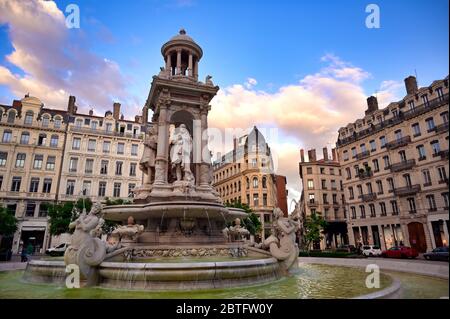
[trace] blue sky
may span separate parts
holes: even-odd
[[[9,103],[27,93],[39,97],[48,106],[65,108],[69,94],[75,95],[82,109],[92,108],[99,114],[111,107],[113,100],[122,102],[125,115],[131,117],[140,109],[146,100],[152,77],[164,63],[160,51],[161,45],[184,28],[203,49],[204,55],[200,63],[200,80],[210,73],[221,90],[214,101],[209,123],[221,128],[237,125],[245,127],[254,125],[279,127],[282,149],[281,162],[298,158],[298,149],[334,144],[337,128],[364,115],[366,97],[376,92],[382,106],[404,96],[403,78],[417,72],[419,85],[425,86],[448,75],[449,0],[404,0],[374,1],[350,0],[297,1],[235,0],[228,1],[174,0],[97,1],[91,0],[67,0],[47,3],[9,0],[0,0],[0,103]],[[63,25],[66,6],[73,3],[80,7],[81,29],[68,29]],[[381,28],[369,30],[365,25],[366,16],[365,7],[372,2],[379,5]],[[293,164],[281,171],[288,176],[297,176],[297,164]]]

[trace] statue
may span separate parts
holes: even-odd
[[[144,143],[144,150],[143,155],[140,162],[140,168],[143,172],[146,177],[144,184],[152,184],[155,178],[155,162],[157,149],[158,135],[158,129],[157,125],[153,125],[146,136]]]
[[[290,217],[285,217],[281,209],[277,207],[273,210],[274,224],[273,234],[266,239],[263,244],[264,247],[268,247],[272,256],[282,263],[286,271],[297,264],[297,260],[299,252],[298,246],[296,243],[296,232],[299,227],[299,222]]]
[[[171,148],[170,157],[172,165],[172,169],[174,169],[176,174],[176,181],[179,182],[183,180],[187,182],[192,185],[194,184],[194,177],[191,171],[190,166],[191,161],[190,158],[192,150],[192,139],[185,125],[181,124],[177,130],[176,128],[173,135],[170,140]]]
[[[102,206],[101,203],[95,203],[88,215],[84,209],[77,219],[69,224],[69,229],[75,228],[70,244],[65,253],[64,260],[66,265],[75,264],[79,266],[81,275],[87,279],[87,285],[95,285],[97,273],[95,267],[99,265],[106,257],[106,253],[115,250],[118,246],[111,246],[97,238],[102,234],[101,227],[105,221],[99,216],[102,210]]]
[[[113,231],[111,235],[116,238],[123,244],[134,243],[138,242],[137,241],[138,236],[144,231],[144,226],[142,225],[135,224],[135,219],[131,216],[129,216],[127,220],[127,225],[120,226]]]
[[[235,221],[235,226],[231,226],[222,230],[222,232],[229,242],[230,241],[239,241],[244,239],[250,235],[250,232],[245,228],[240,225],[242,221],[238,218],[236,218]]]
[[[211,86],[213,86],[214,85],[211,79],[212,79],[212,76],[211,75],[207,75],[205,80],[205,84]]]

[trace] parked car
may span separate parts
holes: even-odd
[[[394,246],[382,252],[382,257],[395,258],[415,258],[419,255],[418,254],[417,250],[413,248],[404,246]]]
[[[437,247],[430,252],[426,253],[423,255],[425,259],[430,260],[434,260],[449,261],[449,248],[447,247]]]
[[[362,254],[365,256],[371,256],[369,257],[376,256],[381,256],[382,252],[379,246],[373,245],[364,245],[362,248]]]
[[[52,247],[46,250],[45,254],[52,256],[63,256],[69,244],[67,243],[63,243],[57,246],[53,247]]]

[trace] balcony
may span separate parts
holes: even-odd
[[[318,205],[318,203],[316,202],[308,202],[307,205],[309,207],[317,207]]]
[[[441,158],[441,159],[445,160],[449,160],[449,150],[442,150],[438,153]]]
[[[370,151],[364,151],[360,153],[359,153],[352,157],[358,160],[360,160],[366,158],[370,156]]]
[[[386,148],[389,150],[391,150],[408,145],[411,141],[411,137],[410,136],[407,136],[403,137],[394,141],[390,142],[386,144]]]
[[[437,133],[448,132],[449,130],[449,123],[447,122],[442,124],[441,124],[435,127],[436,134]]]
[[[358,174],[358,178],[361,179],[365,179],[369,178],[373,176],[373,174],[372,170],[360,170]]]
[[[374,201],[377,197],[376,193],[372,193],[368,194],[365,194],[359,195],[359,198],[363,201],[365,202],[370,201]]]
[[[416,165],[416,161],[413,159],[409,160],[408,160],[393,164],[389,166],[389,168],[391,171],[392,172],[397,172],[410,169]]]
[[[70,128],[72,132],[74,132],[90,134],[101,135],[115,136],[128,138],[137,139],[143,139],[143,133],[139,134],[128,133],[122,132],[111,131],[103,130],[98,129],[84,128],[74,126]]]
[[[407,196],[414,195],[419,192],[420,192],[421,188],[422,187],[418,184],[414,184],[416,185],[411,185],[403,187],[397,188],[394,190],[394,194],[397,196]]]

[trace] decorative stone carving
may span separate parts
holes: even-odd
[[[263,247],[269,248],[271,255],[283,264],[285,270],[288,270],[297,264],[299,249],[295,241],[295,233],[299,226],[299,223],[290,217],[286,218],[280,208],[276,207],[273,212],[274,221],[273,234],[268,237],[263,243]]]
[[[111,237],[117,238],[120,243],[126,245],[130,243],[136,243],[139,235],[144,231],[144,227],[145,226],[136,224],[134,218],[131,216],[129,216],[127,221],[127,225],[120,226],[113,231],[111,235],[113,236]]]
[[[70,229],[75,228],[70,244],[65,253],[64,260],[66,265],[73,264],[79,265],[80,273],[87,281],[87,285],[96,285],[96,267],[104,260],[107,252],[111,252],[117,248],[117,245],[110,246],[105,242],[101,241],[98,237],[102,234],[101,227],[104,223],[103,219],[99,217],[103,208],[100,203],[95,203],[88,215],[84,210],[76,220],[69,224]]]
[[[211,75],[207,75],[205,80],[205,84],[210,86],[214,86],[214,85],[211,79],[212,79],[212,76]]]
[[[192,139],[185,125],[181,123],[180,127],[175,129],[173,134],[170,139],[171,148],[170,157],[172,165],[172,169],[175,170],[176,178],[176,182],[185,181],[189,183],[189,184],[194,185],[195,181],[194,175],[192,173],[190,168],[192,147]]]
[[[242,221],[238,218],[236,218],[235,221],[235,226],[231,226],[227,228],[224,228],[222,231],[224,235],[227,239],[229,241],[241,241],[249,237],[250,236],[250,232],[245,228],[240,225]]]
[[[155,162],[157,149],[158,135],[158,127],[155,123],[151,128],[145,138],[144,143],[144,150],[143,155],[140,162],[140,168],[143,172],[146,177],[145,184],[151,184],[155,178]]]
[[[214,248],[206,247],[187,247],[183,248],[171,248],[167,249],[159,248],[141,248],[143,249],[136,248],[132,250],[132,256],[135,258],[162,257],[209,257],[217,256],[228,257],[239,257],[248,255],[248,251],[247,247]]]

